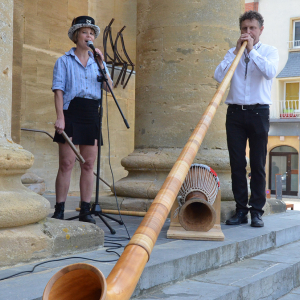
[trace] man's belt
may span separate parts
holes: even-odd
[[[246,105],[241,105],[233,104],[229,104],[229,107],[241,110],[246,110],[263,109],[268,109],[269,107],[270,106],[266,104],[262,104]]]

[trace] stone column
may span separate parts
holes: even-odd
[[[12,85],[12,68],[13,46],[13,0],[8,0],[0,4],[0,17],[1,21],[0,26],[0,88],[1,92],[0,97],[0,228],[14,227],[34,223],[44,219],[48,214],[50,204],[46,199],[24,187],[21,182],[21,177],[32,165],[34,161],[33,155],[29,152],[25,150],[19,145],[14,143],[11,138],[11,119]]]
[[[145,208],[149,204],[147,199],[153,199],[157,193],[167,175],[217,89],[217,83],[213,78],[215,68],[221,61],[229,48],[235,46],[239,33],[238,17],[244,10],[244,0],[228,0],[224,1],[212,0],[193,1],[171,0],[162,1],[158,0],[149,1],[145,0],[138,0],[137,37],[136,96],[135,151],[127,157],[122,160],[122,164],[130,174],[116,183],[117,195],[143,200]],[[223,101],[208,131],[195,162],[207,164],[217,172],[220,178],[222,190],[222,200],[232,200],[230,170],[225,131],[225,117],[227,105]]]

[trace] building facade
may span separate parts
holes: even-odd
[[[272,94],[272,100],[273,104],[270,111],[270,126],[268,146],[268,154],[266,167],[267,179],[267,185],[273,195],[275,192],[275,174],[281,174],[282,182],[283,195],[292,196],[299,196],[299,147],[300,125],[300,108],[299,104],[300,86],[300,20],[299,1],[295,0],[279,1],[281,0],[265,0],[249,1],[245,0],[245,10],[255,10],[259,12],[263,15],[265,22],[264,30],[260,40],[264,43],[274,46],[278,49],[280,58],[278,72],[276,77],[273,81]]]

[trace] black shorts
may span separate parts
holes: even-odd
[[[72,137],[72,141],[74,145],[95,145],[95,140],[99,140],[99,112],[98,114],[99,101],[97,100],[75,97],[70,103],[68,109],[63,111],[65,119],[65,127],[64,132],[70,137]],[[62,135],[55,132],[55,135],[53,141],[60,143],[65,143],[65,140]]]

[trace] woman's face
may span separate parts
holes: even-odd
[[[85,27],[78,29],[79,33],[78,31],[77,47],[80,47],[87,50],[91,49],[87,46],[87,42],[90,41],[94,42],[95,37],[95,33],[93,29],[88,27]]]

